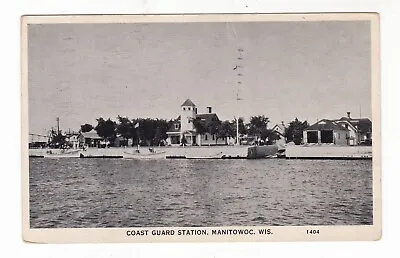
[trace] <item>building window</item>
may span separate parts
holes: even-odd
[[[204,137],[207,142],[207,134],[205,134]]]
[[[215,140],[215,137],[213,133],[212,138],[212,140]]]
[[[188,108],[189,112],[191,109],[189,106]]]
[[[183,108],[184,112],[186,109],[184,106]]]
[[[175,129],[179,129],[179,124],[175,124]]]

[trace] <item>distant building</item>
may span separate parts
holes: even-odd
[[[65,135],[65,140],[71,148],[75,149],[79,148],[79,136],[80,134],[76,132],[70,132]]]
[[[78,137],[80,145],[81,146],[85,145],[89,147],[98,147],[100,146],[103,139],[104,138],[100,137],[94,129],[90,130],[92,131],[81,133]]]
[[[327,119],[323,119],[312,125],[303,131],[303,142],[310,144],[319,144],[323,143],[328,144],[347,145],[347,137],[349,133],[349,130],[333,121]]]
[[[327,144],[344,145],[350,145],[350,146],[362,144],[372,144],[372,123],[370,119],[366,118],[354,119],[350,117],[350,112],[348,112],[347,117],[343,117],[339,119],[333,120],[323,119],[312,125],[303,131],[303,142],[306,144],[319,144],[323,143]]]
[[[276,132],[276,134],[280,136],[280,139],[275,141],[275,144],[284,146],[286,142],[285,135],[285,133],[286,127],[283,121],[282,122],[281,124],[277,124],[274,126],[273,126],[271,130],[275,132]]]
[[[29,148],[43,148],[47,146],[49,141],[50,141],[50,137],[45,135],[33,134],[29,134]]]
[[[196,105],[188,98],[181,106],[180,114],[173,122],[167,133],[168,137],[167,144],[172,145],[177,145],[182,143],[182,140],[186,142],[187,145],[213,145],[217,144],[220,145],[227,144],[227,138],[220,138],[216,139],[216,135],[211,134],[207,132],[201,134],[197,132],[195,127],[193,123],[195,119],[199,119],[200,123],[202,123],[203,127],[207,127],[214,121],[220,121],[217,115],[212,112],[212,107],[207,107],[207,113],[199,114]]]
[[[345,128],[349,129],[349,132],[348,145],[355,145],[364,144],[364,143],[368,144],[372,143],[372,122],[370,119],[366,118],[361,118],[357,119],[355,118],[351,118],[351,113],[347,111],[347,116],[339,119],[335,120],[334,121],[339,124],[345,126]]]

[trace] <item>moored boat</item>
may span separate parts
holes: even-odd
[[[44,158],[74,158],[74,157],[78,158],[80,155],[80,150],[78,149],[68,150],[70,149],[61,149],[59,150],[50,150],[46,151],[43,155]]]
[[[153,149],[150,148],[148,152],[143,151],[139,150],[136,150],[132,152],[128,152],[124,151],[123,154],[123,158],[130,159],[147,160],[160,159],[164,159],[166,158],[166,154],[165,151],[158,152]]]

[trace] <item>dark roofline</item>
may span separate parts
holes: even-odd
[[[181,108],[183,106],[187,106],[196,107],[196,106],[190,99],[186,99],[182,105],[181,104]]]
[[[317,122],[313,124],[307,128],[306,127],[305,131],[316,130],[338,130],[349,131],[349,130],[342,126],[338,124],[333,120],[326,119],[322,119]],[[324,127],[325,125],[327,126],[331,126],[334,128],[328,129],[321,128],[319,127]],[[325,122],[327,124],[320,124],[321,122]]]

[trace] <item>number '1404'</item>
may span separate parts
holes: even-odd
[[[311,229],[313,230],[308,230],[306,231],[308,235],[309,234],[319,234],[319,229]]]

